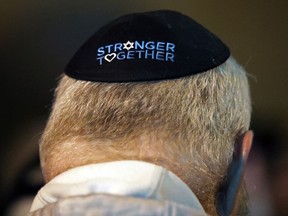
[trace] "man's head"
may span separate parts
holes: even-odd
[[[215,209],[219,187],[226,181],[227,171],[231,163],[236,145],[248,129],[250,124],[251,104],[247,79],[244,69],[231,57],[212,69],[174,78],[140,81],[105,82],[74,79],[66,75],[62,77],[56,92],[56,97],[51,115],[41,141],[40,148],[41,164],[46,181],[71,168],[87,164],[121,160],[141,160],[154,163],[163,166],[177,174],[193,191],[197,196],[208,213],[215,213]]]

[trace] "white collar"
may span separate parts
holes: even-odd
[[[158,200],[167,200],[188,206],[189,206],[204,212],[203,208],[195,195],[183,181],[174,174],[162,167],[150,163],[139,161],[115,161],[113,162],[101,163],[88,165],[71,169],[57,176],[40,189],[34,200],[30,210],[31,212],[41,208],[62,198],[73,196],[77,196],[100,193],[153,199]]]

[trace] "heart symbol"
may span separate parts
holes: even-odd
[[[104,58],[106,61],[111,62],[116,56],[116,54],[114,53],[110,53],[112,54],[107,54]]]

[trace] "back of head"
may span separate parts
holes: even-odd
[[[41,163],[46,181],[71,168],[87,164],[127,159],[140,160],[154,163],[163,166],[177,174],[195,193],[208,213],[215,211],[216,193],[217,189],[227,174],[227,169],[232,158],[235,140],[248,129],[250,122],[251,106],[248,83],[245,70],[230,56],[225,62],[216,67],[200,73],[162,80],[148,81],[116,82],[104,82],[74,79],[66,75],[62,77],[56,92],[56,97],[51,115],[41,141],[40,148]]]

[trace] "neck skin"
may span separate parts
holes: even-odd
[[[66,171],[76,167],[92,164],[123,160],[137,160],[149,162],[163,167],[171,171],[181,178],[190,188],[196,195],[207,212],[212,215],[216,215],[216,209],[215,202],[217,181],[213,180],[207,173],[201,171],[201,167],[195,168],[194,164],[183,159],[181,152],[177,152],[177,149],[170,146],[175,146],[175,143],[164,143],[154,136],[148,137],[144,135],[130,143],[121,144],[118,146],[134,146],[134,148],[125,148],[125,151],[119,151],[121,150],[109,147],[115,143],[108,142],[84,142],[83,140],[75,139],[68,142],[61,143],[58,145],[60,150],[55,154],[46,155],[43,148],[40,152],[42,169],[47,183],[56,176]],[[135,143],[137,143],[137,150],[135,150]],[[93,149],[90,148],[92,144]]]
[[[179,158],[181,158],[181,153],[176,151],[176,148],[172,148],[171,146],[175,146],[175,143],[163,142],[163,139],[158,139],[157,136],[152,133],[143,133],[136,139],[129,139],[129,141],[115,143],[109,140],[89,141],[83,140],[80,138],[74,138],[60,143],[52,144],[58,148],[48,151],[46,150],[45,146],[40,146],[40,151],[41,165],[45,181],[48,182],[56,176],[72,168],[90,164],[124,160],[137,160],[149,162],[162,166],[174,172],[178,175],[183,171],[183,164],[179,162]]]

